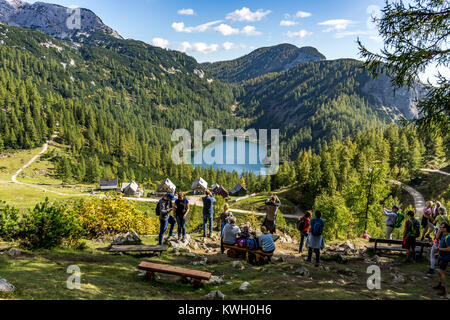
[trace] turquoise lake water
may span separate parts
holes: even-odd
[[[223,169],[229,172],[236,171],[239,175],[245,171],[251,172],[252,171],[257,175],[266,175],[269,169],[260,162],[267,156],[267,149],[266,145],[260,145],[257,143],[242,139],[234,139],[234,143],[228,144],[225,138],[222,142],[215,142],[208,145],[201,151],[194,152],[192,158],[192,162],[194,166],[211,167],[211,165],[216,169]],[[202,161],[200,161],[200,157],[202,157]]]

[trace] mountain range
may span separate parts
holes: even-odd
[[[335,138],[340,139],[370,126],[384,126],[402,118],[411,119],[418,115],[414,101],[421,92],[420,86],[415,90],[397,89],[396,95],[388,77],[371,78],[358,61],[350,59],[329,60],[315,48],[309,47],[298,48],[290,43],[258,49],[243,57],[230,61],[199,64],[195,59],[181,52],[163,49],[130,39],[125,40],[90,10],[80,9],[80,29],[70,29],[73,10],[61,6],[39,2],[31,4],[20,1],[0,1],[0,49],[0,57],[18,62],[13,66],[6,63],[0,65],[4,83],[8,83],[10,77],[22,81],[32,80],[42,98],[50,94],[60,99],[67,109],[58,104],[53,110],[58,110],[55,117],[63,128],[61,134],[66,144],[74,146],[77,155],[98,155],[100,163],[115,174],[125,166],[141,177],[153,172],[152,166],[160,168],[170,150],[160,151],[170,145],[170,132],[179,128],[192,129],[194,120],[204,121],[204,128],[280,128],[282,141],[281,152],[285,160],[294,159],[300,151],[310,147],[317,148],[325,141]],[[16,119],[9,110],[20,106],[2,107],[8,114],[3,121],[10,126],[24,129],[13,133],[21,139],[12,138],[11,132],[0,131],[0,141],[7,147],[29,147],[34,145],[26,130],[25,118]],[[49,135],[51,127],[41,132],[44,136],[34,141],[37,145]],[[27,114],[18,109],[18,114]]]

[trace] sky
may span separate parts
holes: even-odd
[[[44,0],[44,1],[71,7],[80,7],[90,9],[100,17],[104,23],[114,29],[125,38],[130,38],[165,48],[182,51],[195,58],[199,62],[210,62],[236,59],[258,48],[285,43],[290,43],[299,47],[308,46],[315,47],[330,60],[344,58],[360,59],[356,42],[357,36],[371,52],[378,52],[383,46],[382,40],[379,36],[376,27],[371,21],[371,16],[378,16],[385,3],[384,0],[254,0],[247,1],[229,0],[126,0]],[[428,70],[430,75],[435,70]]]

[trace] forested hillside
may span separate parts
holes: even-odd
[[[318,50],[312,47],[305,47],[299,48],[290,44],[282,44],[271,47],[260,48],[247,55],[234,60],[228,61],[201,64],[203,67],[210,72],[212,76],[223,81],[230,82],[240,82],[261,76],[268,73],[286,71],[291,69],[301,64],[308,62],[325,60],[325,56],[321,54]]]

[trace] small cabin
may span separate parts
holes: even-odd
[[[247,194],[248,190],[240,184],[238,184],[230,191],[230,195],[233,196],[243,196]]]
[[[136,182],[133,181],[129,183],[122,183],[122,187],[121,190],[124,195],[128,197],[139,197],[143,195],[144,193]]]
[[[200,178],[193,182],[191,189],[194,191],[194,195],[204,195],[206,191],[208,188],[208,184],[205,180],[200,177]]]
[[[217,196],[217,195],[221,196],[226,199],[229,197],[229,192],[224,188],[221,185],[215,184],[212,186],[212,190],[213,194]]]
[[[118,179],[102,179],[99,181],[100,191],[106,191],[104,192],[111,191],[115,191],[119,190],[119,184]]]
[[[156,190],[156,195],[158,196],[162,196],[168,193],[175,193],[176,187],[171,180],[167,178],[167,179],[160,184]]]

